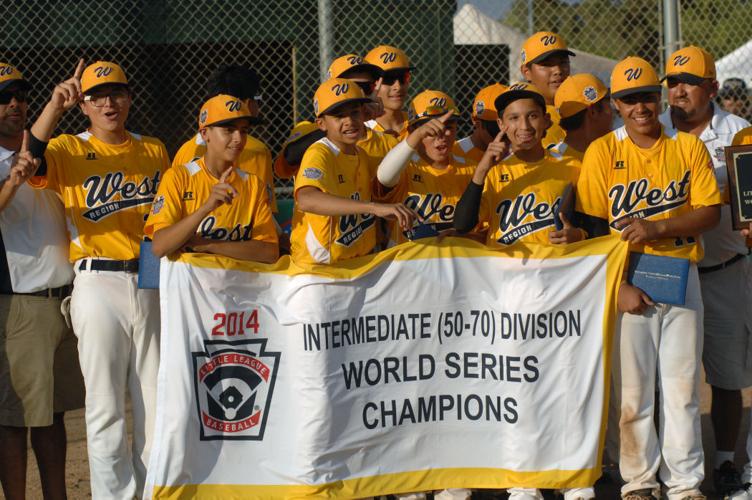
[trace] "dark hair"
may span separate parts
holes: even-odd
[[[588,108],[585,108],[577,113],[565,118],[561,118],[559,124],[561,128],[568,132],[579,129],[584,124],[585,118]]]
[[[247,66],[243,65],[223,65],[216,70],[209,78],[208,87],[209,98],[221,94],[227,94],[238,98],[242,100],[251,99],[257,95],[259,90],[260,80],[258,75],[254,70]]]
[[[585,119],[586,114],[589,108],[586,108],[571,116],[565,118],[561,118],[559,124],[561,128],[568,132],[571,131],[576,130],[583,126]],[[601,110],[603,105],[605,104],[605,100],[603,99],[591,105],[591,107]]]

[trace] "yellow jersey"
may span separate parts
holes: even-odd
[[[552,155],[557,156],[570,156],[574,158],[580,162],[584,159],[584,152],[581,152],[568,145],[566,142],[561,142],[550,148],[549,149]]]
[[[619,234],[621,230],[615,228],[616,223],[628,217],[637,217],[654,221],[666,219],[687,213],[696,208],[721,204],[721,198],[714,173],[713,165],[704,143],[691,134],[663,129],[661,136],[652,147],[646,149],[636,146],[628,136],[625,128],[622,127],[594,141],[587,149],[582,165],[582,172],[578,183],[576,201],[578,211],[607,220],[612,234]],[[685,238],[668,238],[631,246],[631,251],[684,258],[697,262],[703,257],[703,249],[698,235]]]
[[[550,116],[552,123],[551,127],[546,132],[542,140],[544,148],[549,148],[558,144],[564,141],[566,134],[559,124],[561,118],[554,105],[546,105],[546,111]]]
[[[454,156],[461,156],[476,164],[479,163],[485,153],[485,151],[475,146],[472,141],[470,136],[468,136],[455,142],[453,150]]]
[[[277,213],[277,206],[274,188],[274,178],[272,168],[272,159],[271,152],[264,143],[248,134],[246,143],[241,153],[237,164],[240,169],[255,175],[265,183],[270,205],[273,212]],[[172,166],[178,166],[187,164],[204,156],[206,152],[206,146],[205,142],[199,133],[180,147],[172,161]]]
[[[291,258],[300,265],[321,264],[328,264],[368,254],[372,251],[376,243],[376,217],[371,214],[352,214],[337,216],[325,216],[301,211],[296,207],[293,214],[291,240]],[[356,156],[342,153],[336,145],[327,138],[322,138],[307,149],[295,178],[295,197],[302,187],[311,186],[331,195],[363,201],[371,201],[371,190],[373,174],[378,165],[369,164],[369,158],[363,150],[358,147]]]
[[[558,158],[546,152],[543,158],[536,162],[525,162],[513,154],[491,168],[485,180],[479,215],[479,223],[488,225],[487,245],[491,247],[504,247],[520,241],[549,245],[548,233],[555,230],[554,212],[561,202],[561,195],[569,185],[576,185],[581,165],[576,159],[564,157]]]
[[[74,262],[79,259],[89,257],[119,260],[131,260],[139,257],[140,244],[144,234],[144,222],[156,194],[161,177],[169,167],[169,157],[162,142],[154,138],[128,133],[127,141],[116,146],[103,142],[88,131],[77,135],[60,135],[50,141],[45,152],[46,175],[33,177],[28,181],[34,188],[51,190],[59,194],[63,202],[70,239],[70,260]]]
[[[266,186],[257,176],[236,168],[226,182],[234,187],[238,193],[231,203],[221,205],[204,218],[197,228],[196,234],[206,239],[226,241],[243,241],[256,240],[278,244],[277,234],[268,200]],[[159,188],[144,229],[146,234],[151,236],[158,231],[176,223],[193,213],[208,200],[213,188],[220,181],[207,170],[203,157],[184,165],[174,166],[166,172]]]
[[[434,167],[415,153],[402,172],[398,184],[388,192],[377,183],[377,191],[385,191],[377,193],[376,198],[389,203],[402,203],[419,214],[426,224],[434,224],[438,231],[452,229],[456,205],[470,182],[477,164],[459,156],[455,156],[453,161],[446,168],[440,169]],[[393,223],[391,231],[390,244],[396,245],[408,240],[398,225]]]
[[[365,137],[357,143],[357,146],[364,150],[369,158],[369,164],[373,164],[378,165],[388,152],[398,144],[399,140],[392,135],[379,132],[373,130],[365,126]]]
[[[745,145],[752,144],[752,127],[747,127],[737,132],[734,137],[732,143],[733,146],[741,145]]]
[[[392,133],[386,132],[384,128],[376,119],[365,121],[365,127],[381,133],[385,135],[389,135],[396,138],[398,142],[406,139],[409,134],[408,129],[408,121],[406,120],[404,121],[402,129],[396,135]]]

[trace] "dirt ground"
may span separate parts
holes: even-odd
[[[68,456],[66,473],[68,493],[69,498],[74,500],[90,498],[89,474],[86,447],[85,423],[83,409],[66,414],[66,426],[68,434]],[[706,470],[712,464],[713,451],[715,447],[710,425],[709,411],[710,397],[710,390],[708,386],[704,385],[701,392],[701,401],[703,416],[703,439],[706,456],[712,460],[706,461]],[[33,500],[42,498],[41,488],[36,463],[30,449],[29,456],[29,468],[27,488],[27,498]],[[618,486],[612,483],[598,484],[597,491],[598,498],[609,499],[619,499]],[[745,409],[742,430],[746,432],[749,426],[750,406],[752,399],[752,389],[744,391],[744,399]],[[719,498],[713,494],[712,483],[707,479],[703,488],[709,499]],[[742,458],[739,462],[743,464],[744,450],[744,440],[740,439],[738,444],[737,457]],[[706,471],[706,477],[710,479],[710,474]],[[0,498],[5,498],[0,490]]]

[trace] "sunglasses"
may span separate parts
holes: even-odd
[[[0,92],[0,105],[8,105],[11,101],[13,99],[20,103],[26,102],[28,97],[27,90],[16,89],[18,90],[9,90]]]
[[[360,81],[356,81],[355,83],[360,87],[365,95],[368,96],[373,92],[375,84],[374,82]]]
[[[382,84],[389,86],[393,85],[397,80],[400,84],[405,85],[409,83],[411,78],[411,75],[409,71],[399,71],[395,72],[386,72],[382,77]]]

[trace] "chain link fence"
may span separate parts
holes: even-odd
[[[311,98],[320,80],[321,71],[334,57],[351,52],[363,55],[372,47],[385,43],[404,48],[416,66],[410,88],[411,97],[424,88],[441,89],[454,96],[465,118],[459,134],[469,134],[471,102],[476,92],[485,85],[519,79],[519,49],[526,36],[541,29],[561,33],[578,55],[572,60],[573,72],[590,71],[607,81],[614,63],[627,55],[641,55],[661,69],[664,55],[663,15],[660,2],[653,0],[463,0],[241,0],[4,0],[0,26],[0,59],[16,65],[32,83],[31,119],[37,115],[55,83],[70,76],[79,58],[112,60],[122,65],[132,83],[134,103],[128,125],[131,130],[161,138],[171,153],[195,133],[196,113],[205,98],[207,78],[218,65],[244,63],[253,66],[262,77],[262,113],[266,122],[254,132],[276,155],[295,121],[312,118]],[[718,60],[719,78],[739,77],[752,84],[752,0],[685,0],[678,2],[680,44],[697,44],[709,50]],[[58,131],[77,133],[85,128],[85,117],[74,110],[63,119]],[[279,180],[279,188],[291,185]]]

